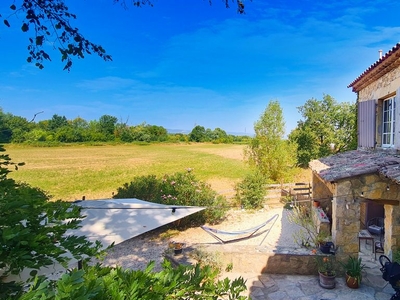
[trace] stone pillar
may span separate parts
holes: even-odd
[[[357,256],[359,251],[358,238],[358,234],[360,230],[360,206],[358,201],[356,201],[352,194],[352,187],[351,182],[347,181],[337,183],[336,191],[333,202],[332,209],[332,237],[337,249],[337,255],[343,257],[347,257],[348,255]]]
[[[385,236],[384,251],[386,255],[390,258],[392,258],[393,251],[399,249],[400,245],[400,206],[384,205],[385,215]]]

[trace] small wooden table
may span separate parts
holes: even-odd
[[[372,253],[376,252],[375,251],[374,246],[374,237],[367,231],[369,230],[363,229],[365,230],[361,230],[358,234],[359,244],[359,252],[360,250],[360,242],[361,240],[365,240],[367,245],[368,240],[371,240],[372,242],[372,246],[371,244],[372,249]]]

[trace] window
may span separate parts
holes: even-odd
[[[383,104],[382,111],[383,112],[382,119],[382,147],[392,147],[394,144],[394,138],[395,116],[395,97],[393,97],[383,100]]]

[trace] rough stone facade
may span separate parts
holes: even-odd
[[[320,201],[320,205],[327,214],[329,216],[331,216],[332,208],[333,191],[334,187],[328,183],[328,184],[325,182],[321,180],[321,179],[317,174],[313,173],[313,176],[312,180],[313,184],[312,189],[313,199]]]
[[[397,90],[400,85],[400,67],[397,67],[370,84],[366,87],[358,92],[358,101],[360,102],[375,99],[375,100],[384,98],[392,94]]]
[[[332,238],[337,250],[337,254],[340,259],[343,259],[349,255],[358,255],[359,247],[358,234],[362,227],[360,211],[360,204],[364,201],[372,201],[384,205],[385,217],[385,239],[384,250],[385,254],[391,257],[393,251],[399,248],[400,244],[400,207],[397,200],[400,199],[400,186],[397,184],[377,174],[370,174],[339,180],[334,183],[324,183],[318,175],[314,174],[313,183],[313,198],[325,198],[328,190],[332,193]]]

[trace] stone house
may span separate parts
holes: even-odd
[[[337,255],[357,255],[359,250],[359,232],[366,228],[369,220],[380,216],[384,221],[384,253],[390,257],[395,250],[400,248],[400,127],[400,62],[400,42],[388,52],[377,60],[348,86],[357,94],[358,149],[330,156],[310,162],[310,167],[313,172],[313,198],[320,200],[322,207],[330,217],[332,238],[337,250]]]

